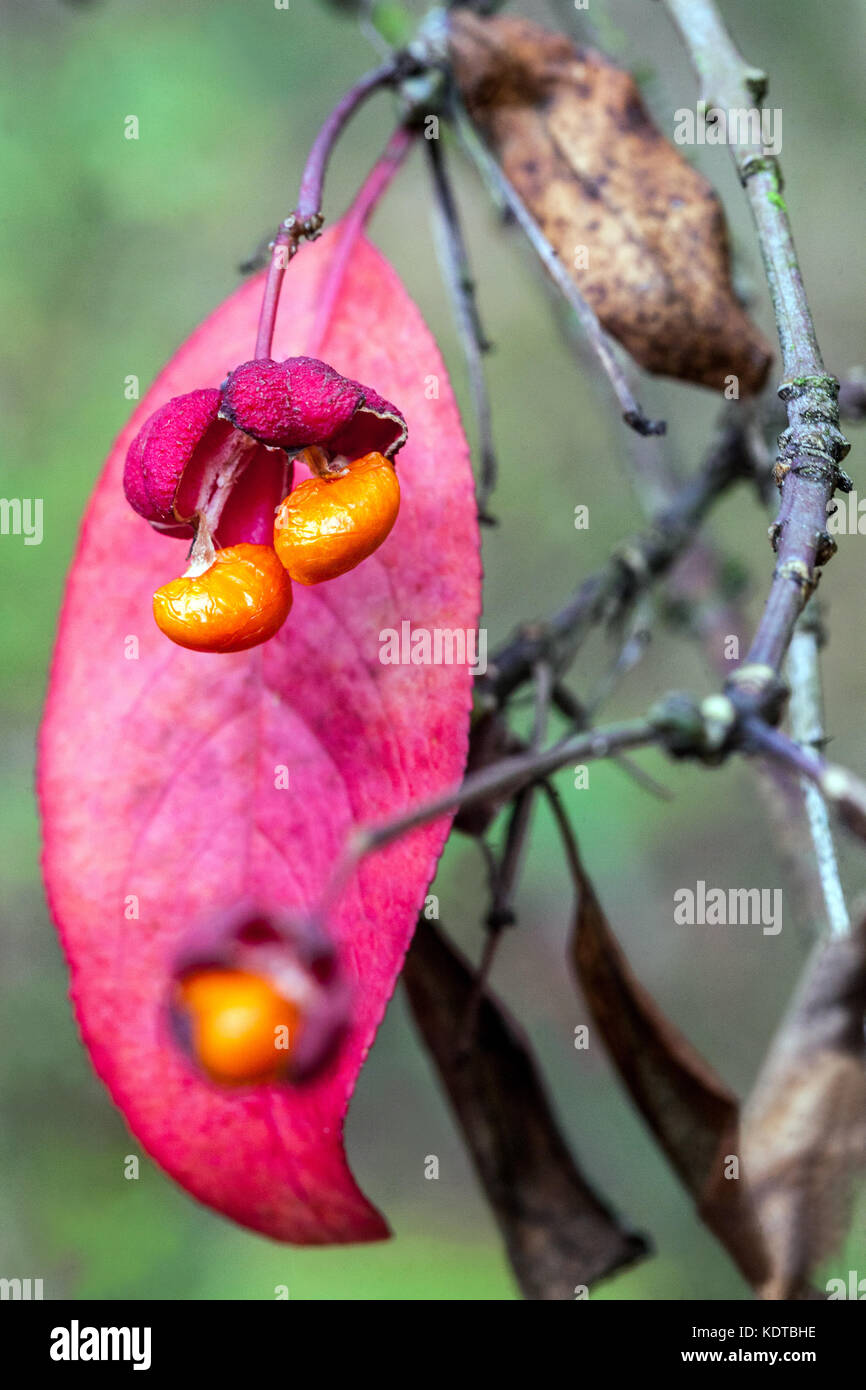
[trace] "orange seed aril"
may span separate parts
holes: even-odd
[[[291,581],[271,546],[241,543],[216,551],[211,564],[201,573],[183,575],[155,591],[153,602],[154,618],[161,631],[180,646],[193,650],[225,653],[242,651],[266,641],[276,633],[286,619],[292,604]]]
[[[278,507],[275,520],[274,544],[277,555],[291,578],[305,585],[312,585],[335,578],[351,570],[376,550],[388,536],[397,518],[400,502],[400,487],[393,464],[381,453],[371,453],[349,464],[345,473],[310,478],[301,483]]]
[[[202,967],[182,979],[178,987],[179,1003],[189,1016],[193,1052],[199,1064],[212,1079],[224,1084],[253,1084],[276,1080],[286,1069],[300,1015],[297,1006],[279,994],[268,980],[250,972],[219,967]],[[278,1045],[287,1039],[288,1047]]]

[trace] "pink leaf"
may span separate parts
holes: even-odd
[[[365,861],[343,895],[331,925],[354,995],[352,1026],[333,1069],[306,1086],[221,1089],[193,1071],[165,1024],[171,962],[197,921],[246,901],[289,910],[313,906],[352,825],[385,817],[460,780],[466,753],[471,680],[466,666],[381,665],[379,633],[410,619],[413,628],[473,628],[478,619],[480,575],[475,507],[467,446],[438,349],[393,270],[363,237],[347,253],[338,227],[297,256],[288,276],[274,354],[320,356],[346,376],[370,383],[407,413],[410,440],[398,459],[403,502],[395,530],[377,553],[351,574],[316,588],[298,587],[286,627],[266,646],[231,656],[193,654],[170,644],[152,623],[151,592],[182,569],[186,546],[156,533],[128,507],[121,487],[126,447],[149,413],[173,396],[218,383],[251,353],[261,293],[260,278],[243,285],[179,350],[115,444],[85,519],[63,611],[41,741],[39,778],[47,890],[69,960],[75,1009],[95,1066],[145,1148],[195,1196],[238,1221],[276,1238],[307,1244],[371,1240],[388,1234],[384,1221],[356,1186],[343,1155],[342,1126],[349,1098],[391,993],[451,821],[447,816]],[[281,765],[289,770],[290,788],[277,789]],[[437,377],[438,399],[427,399],[424,386]]]

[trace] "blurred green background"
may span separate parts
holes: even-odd
[[[267,0],[3,1],[0,70],[3,187],[1,279],[3,423],[1,495],[45,498],[44,544],[0,536],[0,713],[3,722],[0,1198],[1,1274],[44,1278],[47,1298],[269,1299],[284,1284],[294,1299],[507,1299],[517,1296],[499,1239],[398,991],[357,1090],[348,1122],[348,1153],[363,1188],[390,1218],[395,1239],[379,1247],[302,1251],[254,1237],[195,1204],[143,1158],[139,1181],[123,1180],[123,1156],[140,1151],[90,1071],[67,1009],[65,970],[41,894],[32,757],[62,585],[87,496],[112,439],[129,414],[123,379],[134,372],[145,389],[177,344],[237,284],[236,266],[292,205],[304,155],[321,118],[377,52],[352,22],[315,0],[294,0],[286,12]],[[656,802],[613,767],[593,768],[590,792],[575,792],[568,771],[559,780],[603,900],[643,980],[733,1086],[747,1088],[818,923],[781,863],[749,770],[739,765],[709,774],[646,755],[641,762],[676,793],[672,803]],[[488,364],[503,477],[494,504],[502,524],[485,534],[486,622],[492,645],[521,621],[548,611],[642,520],[630,483],[627,438],[595,373],[560,336],[546,285],[514,232],[504,231],[469,169],[455,168],[488,332],[497,347]],[[628,1220],[654,1238],[656,1255],[593,1293],[600,1299],[747,1297],[739,1276],[700,1224],[624,1098],[600,1049],[573,1051],[573,1028],[587,1018],[564,961],[571,898],[552,826],[540,810],[518,902],[520,925],[501,946],[493,981],[530,1031],[579,1161]],[[728,0],[722,6],[746,56],[771,71],[771,104],[783,107],[786,192],[825,358],[837,373],[863,360],[864,221],[862,54],[866,11],[858,0],[792,7],[788,0]],[[670,133],[674,108],[695,102],[693,80],[660,5],[593,0],[588,14],[540,0],[518,0],[510,7],[598,43],[637,73],[661,128]],[[836,758],[864,768],[863,538],[844,539],[822,587],[833,635],[826,654],[828,724]],[[417,152],[373,221],[373,235],[397,266],[442,343],[462,406],[469,406],[463,369],[433,250],[424,165]],[[672,892],[697,880],[787,889],[782,935],[673,926]],[[713,688],[702,654],[684,637],[660,627],[645,659],[609,704],[610,716],[639,712],[669,687]],[[639,393],[649,413],[668,417],[670,456],[684,472],[695,467],[719,403],[710,393],[644,378]],[[484,898],[481,858],[472,843],[453,838],[436,883],[443,924],[477,957]],[[713,533],[751,577],[746,599],[753,619],[772,568],[764,517],[742,489],[720,507]],[[378,97],[353,125],[333,161],[325,212],[339,214],[382,145],[394,119],[389,97]],[[755,293],[757,317],[773,337],[754,239],[726,150],[702,150],[695,157],[726,199],[738,256],[738,279]],[[573,680],[579,694],[591,692],[610,653],[600,639],[587,648]],[[866,857],[843,846],[846,882],[854,895],[866,887]],[[846,1250],[827,1272],[866,1267],[860,1221]],[[424,1156],[440,1156],[440,1181],[424,1180]],[[574,531],[574,507],[589,504],[590,530]],[[139,116],[140,140],[123,139],[124,116]],[[862,433],[851,429],[855,480]]]

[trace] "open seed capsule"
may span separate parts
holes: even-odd
[[[210,564],[202,573],[191,573],[171,581],[154,593],[153,608],[156,624],[174,643],[193,650],[225,653],[242,651],[266,641],[276,633],[286,619],[292,604],[291,581],[271,546],[241,543],[218,551]]]
[[[307,479],[286,497],[277,510],[274,531],[274,548],[290,577],[305,585],[312,585],[335,578],[352,569],[376,550],[388,536],[397,518],[400,501],[400,488],[393,465],[381,453],[370,453],[350,464],[345,473]]]

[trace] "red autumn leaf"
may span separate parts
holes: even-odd
[[[451,819],[446,816],[366,860],[342,896],[330,926],[354,990],[351,1026],[333,1069],[306,1085],[221,1089],[194,1072],[165,1024],[172,963],[195,923],[249,901],[291,911],[314,906],[351,826],[385,817],[460,780],[466,754],[471,678],[466,667],[382,665],[379,632],[409,619],[414,627],[474,628],[479,614],[480,564],[468,449],[438,349],[393,270],[367,241],[337,228],[295,258],[288,278],[274,356],[315,355],[401,404],[409,423],[409,442],[398,459],[403,503],[394,531],[376,554],[351,574],[311,590],[296,586],[293,612],[279,635],[263,647],[230,656],[194,654],[168,643],[152,622],[151,594],[181,569],[186,545],[156,533],[128,507],[121,486],[126,447],[149,414],[172,396],[221,382],[233,366],[250,358],[261,294],[259,277],[241,288],[180,348],[116,443],[87,513],[64,605],[41,742],[39,786],[44,823],[46,884],[71,967],[73,1003],[94,1064],[144,1147],[194,1195],[238,1221],[273,1237],[304,1243],[371,1240],[388,1234],[384,1221],[359,1190],[346,1164],[341,1133],[348,1102],[392,990]],[[289,770],[290,789],[277,788],[279,767]],[[439,381],[438,399],[427,399],[425,383]]]

